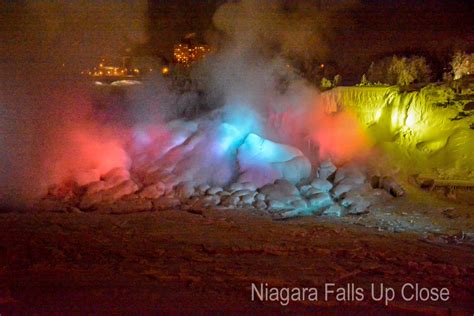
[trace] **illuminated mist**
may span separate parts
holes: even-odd
[[[285,6],[279,2],[246,1],[227,3],[218,8],[213,20],[216,31],[213,45],[220,48],[194,68],[191,77],[204,92],[206,107],[200,107],[198,93],[189,92],[184,96],[169,88],[168,82],[161,77],[151,78],[141,86],[128,91],[129,108],[123,109],[113,108],[100,113],[94,108],[92,93],[87,83],[70,79],[61,65],[66,62],[68,70],[83,68],[98,51],[112,52],[123,49],[123,42],[138,43],[147,37],[138,22],[146,9],[142,2],[134,11],[128,2],[106,3],[83,5],[71,3],[46,4],[33,2],[22,5],[6,5],[11,20],[13,38],[1,39],[5,44],[2,56],[10,56],[8,64],[2,62],[0,99],[1,165],[1,199],[4,208],[24,207],[54,184],[84,184],[99,180],[106,172],[116,167],[133,170],[139,177],[159,163],[161,170],[155,174],[165,182],[173,174],[172,186],[184,181],[191,181],[196,184],[227,185],[244,177],[238,168],[263,168],[262,164],[271,163],[276,167],[292,158],[299,173],[306,174],[306,158],[315,165],[324,157],[344,162],[362,153],[366,140],[357,123],[349,114],[327,114],[319,96],[319,92],[290,66],[289,59],[306,59],[308,51],[321,57],[327,52],[321,35],[325,30],[324,15],[303,5]],[[240,146],[258,145],[260,138],[268,140],[262,149],[249,148],[247,152],[258,152],[258,158],[246,158],[244,167],[236,161]],[[274,150],[273,142],[294,146],[291,155]],[[262,185],[285,173],[258,175],[257,185]],[[95,26],[96,19],[100,16],[100,27]]]

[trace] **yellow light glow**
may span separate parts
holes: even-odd
[[[377,110],[374,117],[375,120],[378,121],[382,115],[382,110],[381,108]]]
[[[163,67],[161,72],[163,73],[161,74],[165,74],[164,75],[169,73],[169,68],[167,67]]]
[[[405,125],[411,128],[415,127],[416,120],[416,116],[413,110],[410,110],[406,120],[405,123]]]
[[[393,109],[391,119],[392,126],[396,126],[395,127],[399,124],[398,123],[399,114],[397,109]]]

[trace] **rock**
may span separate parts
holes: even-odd
[[[334,183],[340,184],[344,183],[345,184],[361,184],[365,182],[366,181],[366,177],[365,175],[358,167],[350,165],[351,166],[346,166],[339,169],[337,171],[334,178]]]
[[[218,192],[217,195],[221,196],[219,197],[230,196],[231,194],[231,193],[227,191],[220,191],[222,192]]]
[[[380,187],[387,191],[388,192],[393,196],[395,197],[399,197],[405,194],[405,190],[391,177],[387,176],[382,178]]]
[[[280,210],[285,208],[286,206],[286,204],[282,202],[275,200],[270,200],[268,203],[268,209],[273,210]]]
[[[251,182],[245,182],[241,183],[243,189],[249,190],[252,191],[256,191],[258,187],[257,186],[257,185]]]
[[[204,207],[211,207],[216,206],[221,202],[221,198],[217,195],[207,195],[201,198],[200,197],[200,202],[199,204]]]
[[[165,191],[165,186],[163,183],[159,182],[157,184],[153,184],[146,187],[137,195],[140,197],[146,199],[156,199],[164,195]]]
[[[130,179],[130,175],[129,171],[124,168],[118,167],[112,169],[104,175],[102,177],[106,182],[110,181],[112,179]]]
[[[139,188],[137,184],[131,180],[125,180],[116,186],[104,192],[103,195],[104,201],[111,202],[115,201],[125,196],[136,192]]]
[[[241,195],[241,200],[243,204],[247,206],[248,205],[252,205],[255,199],[254,200],[255,194],[253,193],[249,194],[246,195],[242,196]]]
[[[307,208],[307,202],[301,199],[300,200],[296,200],[291,202],[291,206],[294,208],[298,209],[302,209]]]
[[[333,204],[331,197],[328,193],[324,192],[320,193],[318,193],[313,195],[309,197],[308,202],[308,206],[315,210],[323,208]]]
[[[123,168],[114,168],[103,176],[102,177],[105,183],[104,189],[108,189],[116,187],[121,184],[128,180],[130,180],[130,176],[129,171]]]
[[[239,190],[232,193],[231,195],[236,197],[238,197],[250,194],[252,193],[252,191],[244,189],[243,190]]]
[[[258,201],[265,201],[266,197],[267,196],[263,193],[257,193],[255,196],[255,200]]]
[[[187,182],[182,182],[177,185],[175,191],[176,196],[183,201],[188,199],[194,195],[195,193],[195,189],[193,183],[191,182],[185,181]]]
[[[304,185],[299,187],[300,194],[303,196],[307,196],[307,193],[309,189],[314,188],[310,185]]]
[[[145,175],[143,180],[143,184],[146,185],[154,184],[160,182],[162,182],[163,179],[167,179],[168,178],[170,174],[161,170],[157,170],[150,172]]]
[[[323,179],[316,179],[311,182],[311,186],[320,192],[328,192],[332,189],[333,185],[327,180]]]
[[[86,192],[86,194],[92,194],[101,191],[105,189],[105,181],[103,181],[99,180],[101,181],[96,181],[89,184],[85,186]]]
[[[365,198],[357,192],[350,192],[345,195],[344,199],[340,202],[342,206],[349,209],[349,214],[361,214],[367,212],[367,208],[371,205],[371,202],[367,199]]]
[[[100,190],[100,192],[96,192],[91,194],[86,194],[83,196],[79,205],[79,208],[82,210],[86,210],[97,204],[101,203],[103,199],[103,194]]]
[[[245,139],[242,145],[238,148],[237,157],[241,173],[239,178],[239,182],[250,182],[260,186],[274,182],[277,179],[284,179],[295,184],[306,178],[308,178],[311,172],[311,165],[309,161],[300,150],[294,147],[273,142],[263,138],[251,132]]]
[[[205,195],[208,189],[210,189],[210,186],[207,184],[202,184],[200,185],[196,188],[196,192],[200,195]]]
[[[262,210],[267,208],[267,203],[266,205],[265,201],[261,200],[256,200],[253,205],[254,205],[255,208],[260,209]]]
[[[181,201],[177,198],[163,196],[158,199],[154,200],[153,201],[153,208],[158,210],[173,209],[179,207],[181,203]]]
[[[332,192],[335,198],[339,198],[344,194],[348,192],[353,189],[354,185],[352,184],[346,184],[342,183],[337,185],[333,188]]]
[[[322,215],[325,216],[340,217],[345,215],[345,210],[340,206],[336,204],[334,204],[330,206],[323,211]]]
[[[368,207],[370,206],[370,202],[366,200],[362,199],[361,199],[356,202],[352,204],[349,208],[349,214],[353,214],[354,215],[366,213],[368,212]]]
[[[300,195],[298,189],[293,184],[286,180],[276,180],[274,184],[268,184],[264,186],[259,189],[260,193],[262,193],[266,195],[267,200],[273,200],[280,201],[286,203],[298,199]]]
[[[311,186],[306,192],[307,193],[303,196],[308,197],[315,194],[320,193],[321,193],[321,191]]]
[[[332,176],[335,172],[337,169],[335,165],[329,160],[324,160],[320,165],[318,169],[318,178],[321,179],[326,180]]]
[[[224,190],[220,187],[213,187],[209,188],[206,192],[206,194],[210,195],[214,195],[218,193],[223,191]]]
[[[201,199],[202,198],[197,196],[193,196],[191,197],[186,201],[186,205],[193,207],[197,206],[198,205],[199,205]]]
[[[74,174],[73,179],[79,186],[85,186],[93,182],[100,180],[100,172],[96,169],[91,169],[89,170],[84,170],[78,173]]]
[[[239,201],[240,203],[240,197],[232,196],[223,196],[221,200],[221,205],[227,207],[236,207],[238,203]]]
[[[245,189],[243,184],[241,183],[234,183],[230,185],[228,189],[229,192],[232,193],[236,191]]]

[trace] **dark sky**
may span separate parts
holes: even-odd
[[[327,10],[335,9],[341,2],[346,4],[343,8],[331,13],[329,21],[333,30],[330,34],[326,35],[329,52],[326,62],[333,62],[341,73],[350,80],[356,80],[367,68],[372,60],[396,53],[402,54],[417,53],[425,56],[432,64],[435,72],[439,72],[451,53],[456,49],[467,50],[474,50],[474,1],[438,0],[424,1],[380,0],[341,1],[321,0],[323,1],[308,1]],[[151,38],[151,45],[155,51],[169,52],[173,44],[187,32],[196,32],[202,35],[212,26],[212,16],[215,10],[224,1],[208,0],[180,0],[176,1],[156,0],[149,0],[149,30]]]
[[[61,64],[65,62],[83,69],[103,55],[123,54],[123,48],[142,41],[142,53],[171,56],[173,45],[187,33],[195,32],[201,37],[206,38],[212,26],[212,16],[223,0],[151,0],[51,1],[0,1],[0,65],[11,64],[13,60],[47,62],[54,60]],[[357,80],[373,60],[396,53],[402,54],[417,53],[426,57],[438,74],[455,50],[474,51],[474,1],[446,0],[318,0],[285,0],[290,3],[305,2],[327,13],[328,33],[323,35],[328,52],[325,63],[333,64],[346,81]]]

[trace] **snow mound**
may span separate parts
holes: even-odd
[[[295,184],[309,177],[311,173],[311,165],[309,161],[299,149],[291,146],[270,141],[252,133],[250,133],[245,139],[243,143],[238,149],[237,158],[241,173],[239,178],[239,182],[251,182],[259,186],[271,183],[278,179],[284,179],[293,184]]]

